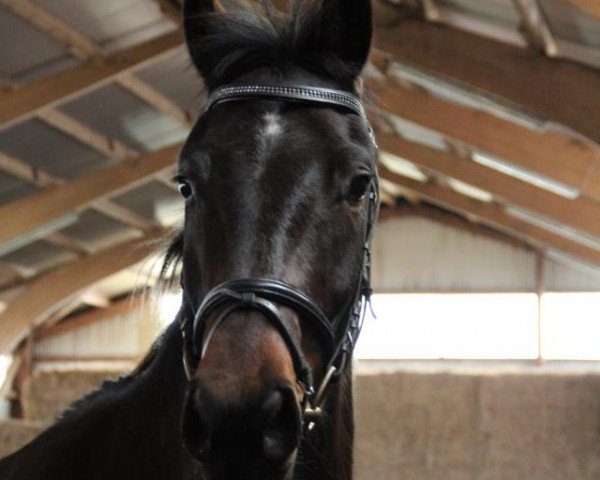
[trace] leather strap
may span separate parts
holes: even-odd
[[[377,146],[375,136],[360,99],[354,95],[343,91],[319,87],[260,85],[240,85],[230,86],[226,85],[216,89],[209,95],[206,106],[206,111],[223,102],[241,100],[249,98],[259,98],[275,100],[295,101],[310,104],[320,104],[324,106],[335,106],[349,110],[360,116],[367,127],[370,139],[376,148]]]

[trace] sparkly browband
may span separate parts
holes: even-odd
[[[348,109],[360,116],[368,127],[370,138],[376,146],[374,134],[361,101],[355,96],[349,93],[339,90],[317,87],[279,86],[255,85],[241,85],[239,86],[225,86],[218,88],[212,92],[208,98],[206,106],[207,110],[222,102],[238,100],[254,97],[258,97],[266,99],[281,99],[285,100],[336,106]]]

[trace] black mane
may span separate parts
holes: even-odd
[[[345,89],[352,90],[352,82],[360,73],[362,66],[345,62],[335,55],[324,51],[314,39],[319,37],[316,33],[320,11],[320,2],[313,0],[290,0],[289,13],[284,15],[265,1],[261,2],[263,12],[238,11],[226,14],[214,13],[203,16],[208,34],[204,34],[201,39],[187,38],[195,56],[207,57],[217,52],[225,53],[213,64],[210,77],[207,81],[209,89],[229,82],[250,70],[268,66],[277,68],[289,65],[295,65],[315,74],[333,80]]]

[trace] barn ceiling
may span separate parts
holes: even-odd
[[[156,257],[144,260],[171,226],[181,220],[181,202],[170,180],[176,153],[203,104],[202,90],[182,44],[178,6],[169,0],[36,0],[0,0],[0,89],[0,307],[0,351],[12,346],[31,327],[58,320],[84,304],[107,307],[112,299],[132,290],[141,279],[151,285],[156,279]],[[366,77],[366,94],[381,148],[381,169],[386,207],[391,213],[399,201],[436,206],[538,250],[557,253],[567,260],[600,269],[600,9],[597,2],[582,0],[449,0],[375,1],[376,39]],[[45,292],[42,300],[30,301],[35,292]]]

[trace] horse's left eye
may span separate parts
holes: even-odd
[[[364,174],[353,177],[349,185],[346,196],[349,201],[354,202],[358,202],[362,200],[365,196],[369,187],[371,180],[371,176]]]
[[[179,185],[179,191],[182,196],[186,199],[190,197],[193,193],[193,190],[190,184],[187,180],[183,179],[179,178],[181,179],[178,179]]]

